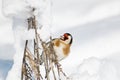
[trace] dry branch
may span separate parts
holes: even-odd
[[[59,79],[60,80],[61,80],[61,76],[60,72],[61,73],[66,77],[67,77],[65,73],[62,70],[62,68],[60,68],[60,65],[57,59],[57,57],[54,50],[52,41],[52,37],[50,35],[50,41],[48,42],[41,41],[43,40],[40,38],[40,34],[38,34],[37,29],[36,18],[34,15],[26,20],[28,20],[28,30],[30,29],[34,29],[35,31],[35,39],[33,39],[34,43],[34,47],[33,45],[34,51],[31,52],[27,46],[28,42],[28,40],[26,40],[24,52],[23,59],[21,74],[21,80],[43,80],[44,77],[45,79],[46,80],[51,80],[51,77],[55,80]],[[45,76],[43,77],[44,74],[40,71],[41,66],[44,66],[45,70]],[[50,72],[52,71],[52,74],[53,76],[50,76]],[[33,9],[33,13],[35,11],[34,7]],[[38,48],[41,46],[42,46],[42,48]],[[55,74],[58,73],[58,76]],[[56,68],[57,72],[55,70]],[[32,53],[33,52],[35,53]]]

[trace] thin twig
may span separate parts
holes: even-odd
[[[53,77],[54,75],[54,80],[57,80],[54,69],[53,68],[52,66]]]
[[[25,45],[23,58],[22,66],[21,79],[22,80],[23,80],[23,76],[28,74],[25,73],[27,73],[26,69],[25,60],[25,55],[28,42],[28,40],[26,40]]]

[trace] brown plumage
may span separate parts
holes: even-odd
[[[65,58],[69,55],[70,51],[70,47],[72,43],[73,38],[72,38],[71,34],[67,33],[64,34],[64,35],[59,38],[57,38],[52,41],[53,43],[53,47],[55,52],[57,56],[58,61],[59,61]]]
[[[54,46],[58,47],[59,49],[60,45],[61,45],[65,46],[62,48],[63,52],[64,55],[67,56],[68,56],[68,55],[70,51],[70,44],[67,44],[63,41],[59,39],[56,39],[52,41]]]

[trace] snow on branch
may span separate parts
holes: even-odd
[[[3,3],[3,11],[5,15],[12,18],[13,20],[13,25],[15,32],[15,38],[16,40],[15,45],[16,53],[14,57],[14,63],[12,69],[9,71],[8,76],[6,80],[12,79],[13,80],[44,80],[42,79],[51,80],[60,80],[63,75],[66,79],[67,78],[66,74],[63,72],[61,66],[57,60],[53,47],[52,40],[52,38],[50,34],[51,20],[51,0],[9,0],[11,1],[4,0]],[[28,37],[30,29],[31,30],[33,30],[30,37],[34,35],[34,37],[30,38]],[[12,74],[15,73],[16,71],[16,74]],[[46,41],[49,40],[49,42]],[[27,36],[26,34],[27,32]],[[20,73],[21,71],[21,75]],[[26,38],[27,37],[29,38]]]
[[[62,71],[61,65],[59,63],[57,59],[57,57],[55,53],[53,47],[52,39],[51,35],[49,38],[49,42],[43,41],[41,37],[40,38],[41,33],[40,35],[37,31],[38,28],[36,22],[36,17],[34,14],[32,17],[28,18],[28,29],[35,29],[35,33],[34,46],[33,46],[34,48],[32,52],[33,52],[35,53],[31,53],[31,51],[27,48],[30,46],[27,46],[28,40],[26,40],[26,42],[24,52],[23,60],[22,65],[21,80],[27,80],[31,79],[30,80],[34,79],[36,80],[40,80],[44,79],[49,80],[53,79],[56,80],[58,79],[61,80],[61,72],[63,76],[67,79],[67,78],[66,74]],[[44,72],[43,72],[40,70],[42,65],[43,67],[44,65]],[[33,13],[36,9],[33,8]],[[57,73],[55,70],[55,66],[57,71]],[[53,74],[51,75],[53,75],[53,77],[49,75]],[[56,77],[56,72],[57,74],[58,72],[57,76]],[[42,74],[45,73],[45,75]],[[52,70],[52,73],[51,72]]]

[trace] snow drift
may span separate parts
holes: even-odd
[[[119,80],[120,78],[120,71],[119,73],[120,69],[118,66],[119,65],[120,67],[120,64],[117,63],[116,65],[116,60],[114,63],[114,60],[108,59],[100,59],[93,57],[91,57],[87,59],[82,62],[78,67],[75,73],[71,74],[71,80]]]

